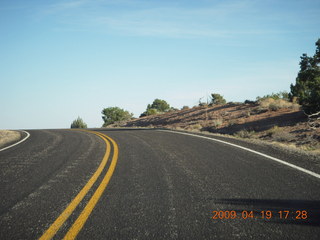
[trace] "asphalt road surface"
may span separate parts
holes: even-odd
[[[320,239],[320,178],[252,152],[212,140],[167,131],[147,130],[106,130],[96,129],[95,133],[91,132],[66,130],[29,130],[30,137],[20,144],[0,152],[0,239],[155,239]],[[227,140],[280,159],[320,175],[320,163],[307,158],[282,152],[262,146],[255,146],[235,140]]]

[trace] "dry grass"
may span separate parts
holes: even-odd
[[[223,119],[221,118],[217,118],[219,119],[214,119],[212,122],[212,124],[215,128],[220,127],[223,123]]]
[[[291,141],[295,140],[295,136],[291,133],[282,128],[278,127],[279,126],[274,126],[274,127],[266,131],[266,136],[267,136],[276,141],[281,142],[293,142]]]
[[[21,136],[19,132],[6,130],[0,130],[0,148],[12,142],[18,141],[19,140]]]
[[[241,130],[235,133],[234,135],[235,137],[244,138],[253,138],[255,134],[255,131],[251,131],[244,129],[245,130]]]
[[[290,109],[299,110],[301,106],[295,103],[289,102],[282,99],[278,99],[276,100],[272,98],[267,98],[260,101],[259,104],[262,109],[268,109],[274,111],[276,111],[280,109],[286,108]]]
[[[201,124],[192,124],[194,125],[189,125],[187,129],[193,131],[199,131],[203,128]]]

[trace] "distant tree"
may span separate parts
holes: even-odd
[[[226,104],[226,101],[223,97],[223,96],[217,93],[212,93],[211,96],[212,97],[211,104],[218,105],[222,104]]]
[[[189,109],[189,106],[186,105],[182,107],[181,110],[185,110]]]
[[[149,104],[147,108],[148,109],[155,109],[159,112],[164,112],[170,109],[170,105],[164,100],[159,99],[155,99],[151,105]]]
[[[319,38],[315,44],[317,48],[313,57],[309,57],[306,53],[301,56],[300,66],[300,70],[297,76],[295,85],[291,84],[291,91],[289,96],[292,101],[296,98],[303,108],[308,114],[318,112],[320,111],[320,40]]]
[[[124,121],[129,120],[133,118],[133,114],[125,110],[118,107],[107,107],[109,108],[104,108],[102,111],[102,118],[104,122],[103,126],[106,126],[114,123],[118,121]]]
[[[146,111],[141,114],[140,117],[149,116],[149,115],[153,115],[164,112],[169,111],[171,108],[169,104],[164,100],[159,99],[155,99],[152,104],[148,104],[147,107]]]
[[[72,122],[71,127],[72,128],[87,128],[87,124],[79,117],[77,119]]]

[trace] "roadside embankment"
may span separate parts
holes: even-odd
[[[292,148],[297,148],[301,150],[320,154],[320,127],[315,127],[311,125],[307,115],[303,112],[297,104],[287,102],[283,101],[277,102],[267,99],[259,103],[246,104],[242,103],[229,103],[224,105],[202,106],[168,112],[161,114],[152,115],[143,117],[129,121],[117,123],[109,127],[138,127],[161,128],[193,132],[221,134],[254,141],[262,141],[271,143],[277,145],[292,146]],[[313,123],[320,126],[320,118]]]
[[[20,132],[16,131],[6,130],[0,130],[0,148],[10,145],[10,144],[20,140],[21,136]]]

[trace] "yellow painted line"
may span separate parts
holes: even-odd
[[[110,143],[106,139],[102,137],[102,134],[91,131],[85,131],[87,132],[94,133],[100,137],[105,141],[106,145],[106,152],[98,168],[87,183],[78,194],[61,214],[54,222],[39,239],[40,240],[45,240],[52,239],[52,238],[68,218],[79,204],[91,188],[98,178],[105,167],[107,162],[110,155]]]
[[[105,135],[104,136],[109,140],[110,140],[113,145],[114,152],[113,153],[112,161],[108,170],[106,174],[101,183],[91,198],[86,206],[72,226],[67,233],[64,238],[64,240],[68,240],[75,239],[78,234],[81,230],[90,215],[107,186],[112,176],[116,166],[118,158],[118,147],[115,141],[111,138]]]

